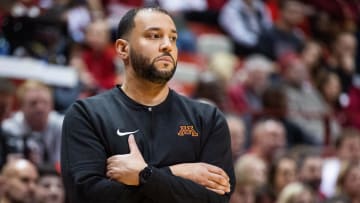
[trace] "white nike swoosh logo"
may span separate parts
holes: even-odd
[[[121,132],[118,128],[117,133],[117,135],[120,136],[124,136],[137,133],[139,130],[139,129],[135,131],[129,132]]]

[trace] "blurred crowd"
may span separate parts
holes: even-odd
[[[0,0],[0,62],[7,58],[30,59],[75,70],[78,81],[73,87],[57,85],[44,81],[27,78],[10,77],[0,70],[0,202],[64,203],[64,193],[59,169],[61,130],[64,112],[77,99],[88,97],[112,88],[122,82],[123,64],[117,57],[114,47],[117,24],[125,12],[131,8],[143,6],[159,6],[169,11],[177,24],[179,56],[177,72],[170,84],[173,89],[189,97],[215,105],[223,111],[227,118],[232,140],[233,158],[237,181],[236,188],[231,198],[231,203],[314,203],[321,202],[360,203],[360,59],[358,42],[360,38],[360,2],[355,0],[128,0]],[[18,63],[25,68],[27,63]]]

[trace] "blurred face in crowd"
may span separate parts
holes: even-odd
[[[276,165],[275,180],[274,178],[275,189],[277,192],[281,192],[282,189],[287,185],[292,182],[296,181],[296,163],[294,160],[287,158],[282,158],[278,163],[277,167]]]
[[[62,181],[60,177],[55,175],[46,175],[44,176],[39,178],[38,185],[36,193],[36,196],[38,203],[64,203],[64,190]]]
[[[48,120],[48,116],[51,111],[53,107],[52,100],[52,96],[50,92],[46,89],[44,88],[32,88],[25,92],[23,96],[23,99],[21,108],[24,114],[25,119],[30,127],[35,131],[40,131],[44,130],[47,125]]]
[[[9,167],[7,173],[3,174],[5,178],[5,198],[9,200],[9,202],[24,203],[33,203],[34,201],[36,186],[38,175],[37,171],[34,165],[27,161],[23,160],[14,160],[14,163]]]
[[[233,155],[233,157],[238,157],[243,149],[245,137],[245,127],[241,120],[239,120],[235,118],[227,118],[227,121],[229,128],[231,139],[231,147]]]
[[[360,162],[360,136],[354,136],[352,137],[348,137],[345,139],[343,141],[339,149],[338,155],[340,159],[345,160],[356,162]]]
[[[311,156],[304,159],[303,165],[300,170],[299,173],[299,177],[301,181],[308,184],[314,191],[318,190],[321,182],[322,172],[323,161],[321,157],[319,156]]]
[[[284,147],[286,143],[285,136],[285,130],[282,124],[276,121],[271,120],[267,120],[261,127],[256,130],[255,131],[256,141],[258,144],[262,149],[266,155],[274,155],[278,149],[280,149]]]
[[[134,19],[135,25],[129,36],[129,44],[124,48],[129,50],[129,57],[130,63],[135,73],[138,77],[157,84],[165,84],[172,77],[175,72],[177,61],[177,56],[178,52],[176,44],[177,36],[176,26],[170,16],[160,12],[150,10],[144,10],[139,12],[138,12]]]
[[[288,0],[290,1],[286,1],[281,11],[282,17],[284,22],[291,26],[296,26],[300,24],[303,21],[304,17],[304,6],[301,2],[294,0]]]
[[[297,87],[300,87],[309,77],[308,69],[306,67],[303,61],[299,58],[294,58],[289,64],[286,71],[286,75],[288,82]]]
[[[341,92],[341,85],[339,77],[336,74],[332,73],[328,76],[328,77],[326,81],[324,81],[324,83],[321,91],[323,93],[325,100],[332,103],[337,102]]]
[[[338,37],[335,44],[335,51],[336,55],[340,57],[345,56],[354,56],[356,51],[357,43],[356,39],[354,35],[350,33],[343,33],[338,36]]]
[[[321,47],[318,43],[314,42],[309,42],[306,44],[301,56],[307,68],[312,68],[320,63],[320,60],[322,52]]]
[[[350,197],[359,196],[360,194],[360,165],[359,165],[355,167],[352,167],[346,176],[344,180],[343,187],[343,189],[347,195],[348,194]]]
[[[105,49],[109,44],[110,40],[110,33],[109,28],[106,22],[104,21],[98,21],[91,23],[87,28],[85,38],[85,40],[88,46],[92,48],[93,50],[97,51],[101,51]]]

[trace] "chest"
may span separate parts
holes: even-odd
[[[109,156],[116,154],[124,154],[129,153],[128,140],[129,135],[133,134],[137,144],[146,162],[159,167],[177,163],[181,161],[190,162],[198,161],[201,153],[200,149],[202,144],[202,138],[204,135],[201,122],[193,116],[174,109],[167,112],[162,112],[151,110],[118,109],[111,112],[111,116],[106,116],[99,119],[99,125],[97,130],[104,144],[106,150]]]

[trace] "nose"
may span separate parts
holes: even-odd
[[[160,51],[165,52],[171,52],[173,48],[172,45],[173,47],[173,45],[168,37],[164,37],[164,38],[161,43],[160,47]]]

